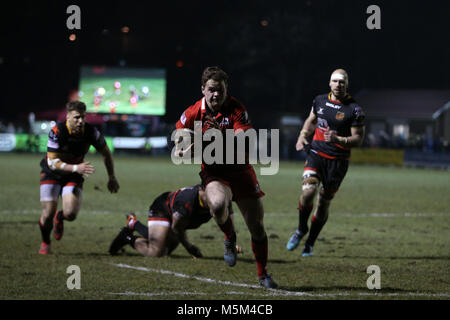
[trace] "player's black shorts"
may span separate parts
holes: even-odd
[[[317,154],[310,150],[307,157],[304,169],[303,177],[310,175],[314,175],[321,181],[322,185],[322,192],[329,195],[333,195],[338,191],[339,187],[343,180],[348,170],[349,162],[347,159],[329,159],[321,156]]]
[[[165,221],[169,222],[169,226],[171,223],[171,217],[167,204],[167,199],[170,192],[165,192],[156,198],[150,206],[149,210],[148,219],[150,221],[156,221],[160,220],[161,221]]]
[[[81,189],[82,189],[83,185],[84,179],[80,174],[76,173],[71,173],[64,175],[52,172],[49,172],[45,170],[41,170],[40,177],[40,185],[47,184],[58,184],[62,186],[62,187],[70,185],[73,185]]]

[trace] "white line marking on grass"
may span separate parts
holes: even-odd
[[[418,217],[441,216],[450,216],[450,213],[340,213],[331,213],[336,216],[353,217],[379,217],[383,218],[398,217]],[[20,209],[14,210],[4,209],[0,211],[0,215],[21,214],[41,214],[41,210],[37,209]],[[81,210],[80,213],[85,214],[103,215],[110,214],[120,214],[125,212],[123,211],[118,211],[96,210]],[[291,213],[265,213],[265,216],[270,217],[293,216],[297,217],[299,213],[293,212]],[[145,215],[149,212],[134,211],[138,215]]]
[[[370,217],[381,218],[402,217],[419,217],[442,216],[450,216],[450,213],[342,213],[336,212],[331,214],[335,216],[348,217]],[[293,216],[298,216],[298,213],[265,213],[265,216],[270,217]]]
[[[330,297],[345,296],[349,297],[353,296],[368,297],[437,297],[439,298],[450,297],[450,293],[438,293],[434,294],[430,293],[415,293],[411,292],[407,293],[362,293],[352,294],[345,292],[341,293],[319,294],[307,294],[307,296],[312,297]],[[111,295],[126,296],[142,296],[151,297],[164,296],[168,297],[175,296],[210,296],[211,294],[203,292],[148,292],[150,293],[142,292],[135,292],[128,291],[121,293],[107,293]],[[253,293],[234,291],[229,291],[227,292],[223,292],[220,294],[229,295],[242,295],[256,297],[265,297],[284,296],[288,296],[288,294],[277,294],[276,292],[262,293]],[[290,292],[292,293],[300,293],[298,292]],[[298,294],[294,295],[299,296]]]
[[[195,295],[206,295],[206,293],[198,292],[167,292],[147,293],[138,293],[127,291],[126,292],[120,293],[109,293],[107,294],[113,295],[132,296],[146,296],[150,297],[159,296],[167,296],[180,295],[184,296]]]
[[[450,293],[438,293],[434,294],[430,293],[416,293],[412,292],[406,293],[360,293],[352,294],[345,292],[340,293],[320,294],[306,294],[307,296],[312,297],[326,297],[349,296],[372,297],[437,297],[439,298],[450,297]],[[169,297],[172,296],[209,296],[212,295],[204,292],[156,292],[154,293],[136,292],[127,291],[122,293],[107,293],[111,295],[128,296],[144,296],[148,297],[165,296]],[[292,294],[277,294],[277,292],[261,293],[253,293],[233,291],[227,291],[220,294],[229,295],[241,295],[257,297],[264,297],[287,296]],[[296,297],[300,295],[298,293],[305,295],[299,292],[292,292],[286,291],[290,293],[295,293]]]
[[[112,264],[116,267],[130,269],[141,271],[159,273],[187,279],[192,279],[213,284],[218,284],[230,286],[267,290],[266,293],[251,293],[231,291],[221,293],[221,294],[234,295],[246,295],[270,297],[281,296],[289,296],[322,297],[354,296],[359,296],[363,297],[365,296],[384,297],[382,296],[395,297],[417,296],[426,297],[450,297],[450,293],[423,293],[419,292],[397,293],[356,293],[352,294],[347,292],[329,293],[320,293],[314,294],[306,292],[300,292],[276,289],[266,289],[258,285],[253,285],[242,283],[238,283],[229,281],[225,281],[208,278],[204,278],[180,273],[167,270],[147,268],[145,267],[138,267],[125,264]],[[206,293],[196,292],[172,292],[168,293],[158,293],[161,295],[206,295]],[[158,295],[153,293],[135,293],[126,291],[125,293],[110,293],[108,294],[121,295],[136,295],[153,296]]]

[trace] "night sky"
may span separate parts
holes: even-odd
[[[230,75],[230,92],[245,104],[251,117],[261,126],[269,126],[274,114],[291,113],[306,116],[314,96],[328,91],[328,79],[332,70],[341,67],[348,71],[350,79],[350,93],[355,93],[364,88],[419,88],[450,89],[450,1],[352,1],[348,0],[248,1],[117,1],[21,1],[11,7],[2,8],[2,19],[0,55],[1,91],[0,99],[3,119],[16,119],[30,111],[62,108],[67,100],[69,91],[78,86],[80,65],[94,65],[166,68],[168,81],[166,122],[175,122],[183,110],[201,97],[200,86],[201,71],[207,66],[220,65]],[[81,7],[81,30],[69,31],[66,26],[66,7],[75,3]],[[381,7],[381,30],[367,30],[367,6],[375,4]],[[71,42],[68,38],[71,33],[77,34],[77,41]],[[131,29],[126,35],[120,31],[124,25]]]

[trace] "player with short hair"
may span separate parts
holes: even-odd
[[[215,163],[209,164],[202,156],[202,162],[200,175],[205,189],[207,202],[214,219],[225,235],[225,248],[224,259],[229,266],[234,266],[236,262],[236,232],[228,211],[228,204],[231,199],[236,202],[243,216],[251,235],[252,249],[256,260],[259,281],[262,286],[273,289],[277,286],[267,271],[268,241],[263,222],[264,212],[262,198],[264,194],[260,188],[254,169],[248,160],[248,152],[246,152],[245,163]],[[235,141],[227,141],[225,130],[229,129],[234,130],[234,139],[249,129],[253,128],[244,105],[228,93],[228,75],[218,67],[209,67],[204,70],[201,80],[201,90],[204,97],[184,111],[176,125],[177,130],[186,128],[194,131],[194,121],[201,121],[203,134],[210,129],[219,130],[223,138],[223,155],[226,155],[226,145]],[[203,150],[208,147],[208,143],[202,143]],[[235,157],[239,151],[234,143]],[[178,155],[183,155],[185,151],[181,151]]]
[[[46,156],[41,160],[40,199],[42,211],[39,223],[42,239],[39,254],[50,254],[50,234],[53,228],[55,240],[59,240],[63,237],[64,220],[71,221],[75,220],[80,209],[82,194],[82,188],[84,180],[87,176],[94,173],[94,167],[88,162],[84,162],[84,158],[92,144],[102,155],[109,179],[107,185],[108,190],[112,193],[117,193],[119,185],[115,177],[113,158],[102,134],[93,126],[85,122],[86,106],[82,101],[72,101],[66,104],[66,121],[59,123],[52,127],[49,133]],[[62,210],[57,211],[59,195],[62,199]]]
[[[185,231],[191,229],[196,229],[211,219],[211,215],[207,203],[204,188],[200,185],[180,189],[173,192],[165,192],[158,196],[149,207],[148,227],[138,221],[134,213],[127,214],[127,224],[114,239],[110,245],[109,252],[112,255],[116,255],[121,248],[128,244],[144,256],[153,257],[159,257],[168,255],[181,243],[186,250],[194,257],[199,258],[203,256],[199,248],[189,242]],[[137,231],[142,237],[133,236],[133,231]],[[232,213],[231,201],[228,208]]]
[[[297,151],[304,150],[308,153],[303,173],[302,192],[299,202],[299,221],[298,228],[287,243],[287,250],[293,250],[299,245],[300,241],[309,231],[309,235],[305,243],[302,256],[312,256],[314,243],[327,220],[330,203],[336,193],[346,174],[349,162],[351,148],[360,146],[363,142],[365,131],[364,119],[365,115],[362,109],[347,92],[348,86],[348,73],[342,69],[336,69],[331,75],[329,85],[331,89],[330,93],[317,96],[313,102],[312,109],[304,124],[296,145]],[[308,228],[308,221],[313,208],[313,202],[321,182],[321,186],[315,211],[311,220],[311,229]],[[310,145],[308,138],[314,132],[315,134]]]

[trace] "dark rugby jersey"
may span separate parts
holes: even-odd
[[[355,127],[364,126],[364,121],[365,115],[362,109],[350,95],[346,96],[343,102],[335,101],[331,100],[331,94],[324,94],[316,97],[313,102],[312,111],[317,117],[317,125],[311,146],[312,151],[326,158],[342,158],[346,159],[350,157],[350,148],[346,148],[334,143],[324,141],[324,132],[327,130],[334,130],[338,136],[346,137],[351,136],[351,127]]]
[[[47,152],[59,153],[59,159],[64,162],[70,164],[77,164],[82,163],[85,155],[88,151],[92,144],[97,150],[103,149],[106,145],[104,137],[96,128],[85,122],[84,131],[80,136],[75,136],[70,134],[65,121],[56,125],[50,130],[48,139]],[[48,167],[47,158],[47,154],[40,164],[43,170],[50,173],[57,174]],[[62,172],[58,172],[59,175]]]
[[[178,212],[181,216],[189,219],[189,223],[186,229],[196,229],[202,224],[206,223],[211,219],[211,215],[209,209],[205,208],[200,205],[199,196],[199,190],[201,187],[201,185],[196,185],[196,186],[185,188],[180,189],[174,192],[169,192],[166,202],[171,217],[174,212]]]
[[[212,115],[220,125],[220,129],[222,133],[223,141],[223,164],[219,164],[215,163],[211,164],[207,164],[202,160],[202,169],[207,169],[212,171],[217,170],[221,171],[226,170],[234,170],[236,171],[248,169],[249,165],[248,150],[246,146],[245,159],[245,164],[237,164],[237,146],[236,141],[233,137],[233,141],[227,141],[226,136],[226,130],[231,129],[236,130],[241,129],[244,131],[253,127],[248,117],[247,111],[243,104],[233,97],[229,96],[224,103],[221,111],[214,115],[212,113],[206,105],[205,97],[201,99],[184,111],[176,125],[177,130],[178,129],[186,128],[194,130],[194,121],[202,121],[202,133],[211,128],[204,122],[206,121],[205,116]],[[228,143],[234,143],[234,164],[226,164],[226,147]],[[202,153],[208,145],[213,142],[206,141],[202,141]]]

